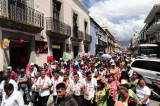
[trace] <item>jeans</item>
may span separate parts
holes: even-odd
[[[25,93],[26,97],[26,98],[28,102],[31,102],[31,99],[29,93],[28,87],[26,88],[20,88],[20,91],[22,95],[23,97]]]
[[[47,106],[47,101],[48,103],[49,94],[48,96],[44,96],[39,98],[40,99],[39,102],[39,106]]]
[[[39,100],[40,97],[38,92],[34,92],[33,90],[31,98],[31,102],[35,104],[38,104],[37,98]]]
[[[81,95],[79,96],[74,95],[73,97],[74,97],[78,104],[78,106],[82,106],[82,100]]]

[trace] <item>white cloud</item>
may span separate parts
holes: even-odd
[[[92,5],[89,9],[90,13],[90,14],[99,25],[105,25],[115,37],[122,41],[128,41],[134,34],[134,30],[139,30],[139,33],[142,28],[143,28],[144,24],[144,20],[154,5],[154,4],[159,3],[159,0],[121,0],[99,0],[97,3],[96,0],[90,0]],[[119,23],[114,25],[112,17],[113,18],[119,19]],[[112,18],[112,22],[110,21]]]

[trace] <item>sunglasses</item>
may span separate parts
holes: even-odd
[[[133,76],[137,76],[137,74],[133,74]]]

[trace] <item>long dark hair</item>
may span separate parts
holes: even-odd
[[[99,81],[98,79],[97,84],[100,84],[101,85],[101,89],[102,89],[105,87],[104,83],[100,80]]]

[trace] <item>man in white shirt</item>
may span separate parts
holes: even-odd
[[[86,78],[82,80],[82,89],[84,93],[84,99],[85,103],[87,106],[91,106],[91,100],[94,99],[94,94],[96,90],[97,86],[97,80],[94,78],[92,76],[90,72],[87,72],[86,74]]]
[[[39,106],[46,106],[47,104],[48,99],[50,94],[50,87],[52,86],[50,78],[47,76],[46,77],[46,73],[45,70],[42,70],[41,73],[41,77],[38,78],[36,85],[36,87],[39,93],[40,98],[39,102]]]
[[[63,78],[59,75],[59,71],[56,70],[54,73],[54,77],[51,78],[53,89],[53,96],[54,104],[56,105],[57,98],[58,98],[57,94],[56,89],[57,84],[61,83],[63,80]]]
[[[3,98],[2,97],[2,101],[1,106],[24,106],[24,101],[22,96],[20,92],[15,89],[14,88],[12,84],[9,83],[4,85],[5,94]]]
[[[74,82],[71,83],[67,89],[67,93],[72,94],[76,101],[77,101],[78,105],[78,106],[82,106],[82,89],[81,91],[82,82],[83,81],[79,80],[79,74],[75,73],[74,74]]]
[[[82,79],[82,73],[78,71],[78,66],[77,65],[73,67],[73,71],[70,75],[70,77],[73,81],[74,79],[74,73],[78,73],[79,74],[79,78]]]
[[[37,72],[37,68],[36,68],[34,63],[31,63],[30,66],[34,69],[32,70],[36,73]]]
[[[18,90],[18,87],[16,82],[14,81],[16,80],[12,80],[10,77],[10,74],[8,73],[7,73],[3,74],[3,76],[4,80],[1,82],[0,87],[0,95],[4,96],[5,95],[4,86],[5,84],[10,83],[12,84],[15,90]]]

